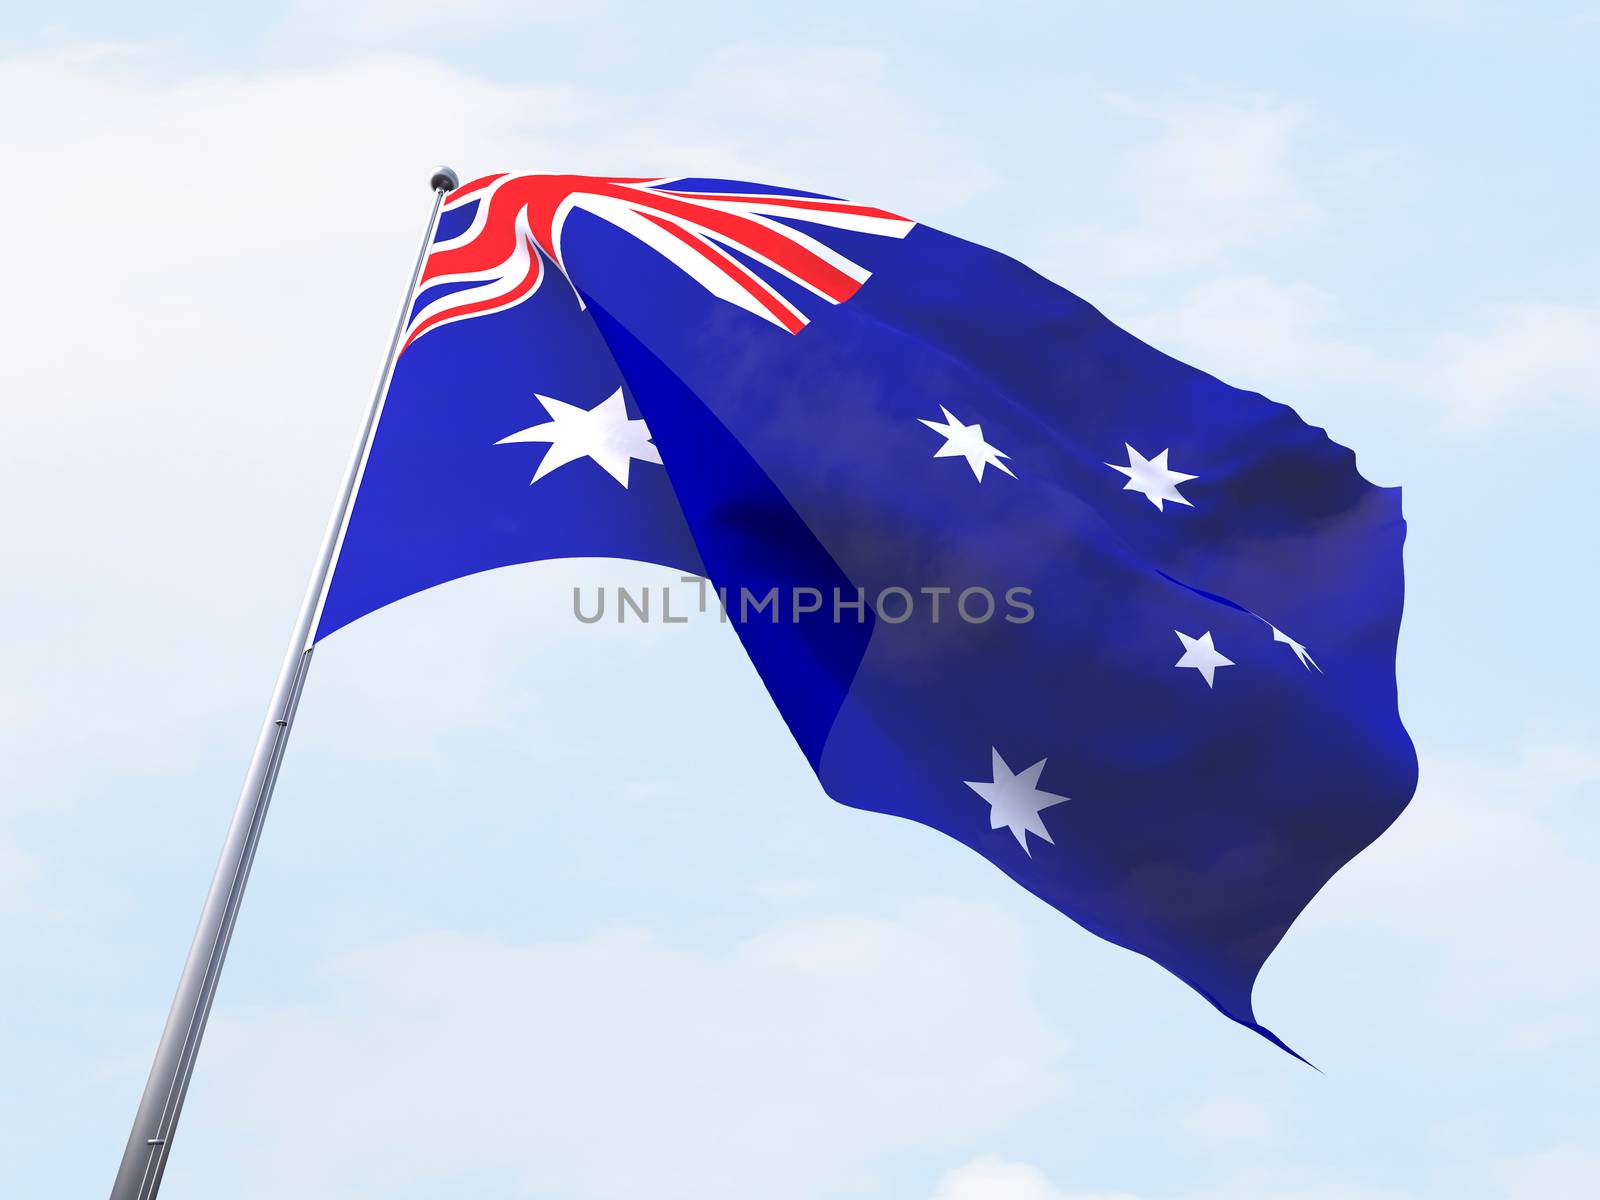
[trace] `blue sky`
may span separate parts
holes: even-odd
[[[358,622],[319,651],[163,1196],[854,1200],[1557,1200],[1600,1193],[1600,1019],[1592,921],[1600,891],[1600,695],[1591,630],[1599,578],[1593,441],[1600,419],[1596,108],[1600,10],[1589,4],[1358,3],[1315,13],[1277,5],[829,4],[751,14],[741,5],[366,3],[240,9],[85,4],[11,19],[0,43],[9,240],[0,377],[0,613],[7,631],[0,692],[0,1195],[78,1195],[108,1188],[330,498],[426,211],[431,166],[747,176],[870,200],[1017,255],[1167,351],[1294,406],[1357,450],[1369,479],[1406,486],[1408,603],[1399,674],[1424,780],[1410,812],[1317,898],[1263,974],[1257,1011],[1327,1072],[1312,1072],[1222,1019],[1158,968],[1093,939],[933,832],[834,805],[822,795],[725,626],[580,627],[568,614],[572,584],[662,582],[673,576],[632,564],[546,563],[461,581]]]

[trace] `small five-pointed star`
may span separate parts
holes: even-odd
[[[1301,663],[1308,671],[1314,668],[1321,674],[1322,669],[1315,659],[1310,655],[1306,646],[1300,643],[1276,627],[1268,625],[1272,631],[1274,642],[1280,642],[1288,645]]]
[[[1170,470],[1167,465],[1169,449],[1164,449],[1153,458],[1147,459],[1129,444],[1124,443],[1129,459],[1127,467],[1111,463],[1104,464],[1129,478],[1123,490],[1140,492],[1160,511],[1164,511],[1164,503],[1168,501],[1192,507],[1192,503],[1179,493],[1177,485],[1198,476]]]
[[[991,805],[991,829],[1009,828],[1024,851],[1031,856],[1026,834],[1031,833],[1053,844],[1053,839],[1043,822],[1041,814],[1043,809],[1069,800],[1069,798],[1040,790],[1037,785],[1047,760],[1042,759],[1019,774],[1011,771],[996,748],[992,748],[992,782],[964,781],[966,785]]]
[[[1199,672],[1209,687],[1214,687],[1214,675],[1219,667],[1236,665],[1217,651],[1210,630],[1195,639],[1174,629],[1184,648],[1184,654],[1174,666],[1182,668],[1192,668]]]
[[[940,405],[946,422],[919,419],[922,424],[946,438],[945,444],[936,451],[934,457],[965,457],[977,480],[982,481],[985,467],[992,466],[1015,478],[1014,472],[1000,460],[1010,457],[984,440],[980,424],[965,425],[946,408]]]
[[[549,448],[543,456],[530,483],[535,483],[559,467],[585,457],[590,458],[626,488],[629,483],[631,460],[660,464],[662,460],[645,422],[628,417],[623,392],[619,389],[593,409],[586,409],[542,395],[535,395],[552,420],[519,431],[497,441],[496,445],[531,442],[549,443]]]

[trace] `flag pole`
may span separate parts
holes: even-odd
[[[158,1192],[284,752],[312,656],[314,626],[401,345],[427,253],[434,237],[445,195],[460,185],[457,174],[447,167],[439,167],[429,180],[434,194],[429,218],[378,379],[340,488],[293,631],[245,782],[179,983],[111,1193],[111,1200],[153,1200]]]

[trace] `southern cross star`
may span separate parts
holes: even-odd
[[[1209,687],[1214,687],[1214,676],[1218,668],[1235,664],[1217,651],[1210,630],[1195,638],[1174,630],[1184,648],[1183,655],[1174,666],[1182,668],[1192,668],[1199,672]]]
[[[1127,467],[1109,463],[1104,464],[1128,478],[1123,490],[1140,492],[1160,511],[1164,511],[1164,503],[1168,501],[1192,507],[1192,503],[1179,493],[1177,485],[1198,476],[1170,470],[1167,465],[1169,450],[1165,448],[1153,458],[1147,459],[1130,445],[1125,443],[1129,461]]]
[[[1041,814],[1043,809],[1064,802],[1070,798],[1039,790],[1037,785],[1047,760],[1042,759],[1019,774],[1012,772],[997,750],[992,747],[992,782],[964,781],[967,786],[991,805],[991,829],[1008,828],[1026,853],[1032,856],[1027,840],[1028,832],[1053,844],[1053,838],[1044,825]]]
[[[1321,674],[1323,669],[1309,653],[1306,646],[1298,642],[1282,631],[1269,623],[1273,636],[1273,641],[1287,644],[1302,664],[1308,671],[1314,668]]]
[[[984,440],[980,424],[965,425],[946,408],[940,405],[946,422],[919,419],[922,424],[943,436],[947,441],[935,452],[934,457],[964,457],[980,483],[986,466],[992,466],[1015,478],[1014,472],[1000,460],[1010,457]]]
[[[591,459],[626,488],[629,482],[631,460],[661,464],[661,458],[644,420],[628,418],[623,392],[619,389],[592,409],[586,409],[542,395],[535,395],[552,420],[519,431],[497,441],[496,445],[530,442],[541,442],[550,444],[530,482],[537,482],[560,466],[585,457]]]

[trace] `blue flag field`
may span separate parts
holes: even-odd
[[[1231,1018],[1262,1033],[1250,997],[1260,967],[1319,888],[1398,817],[1414,791],[1417,761],[1397,711],[1395,659],[1403,596],[1400,492],[1366,483],[1351,453],[1284,406],[1225,384],[1142,343],[1076,296],[1008,257],[869,205],[736,181],[502,174],[465,184],[447,197],[315,630],[319,640],[377,608],[457,577],[535,559],[600,556],[666,564],[710,579],[763,682],[826,792],[840,803],[916,820],[959,840],[1088,931],[1159,962]]]

